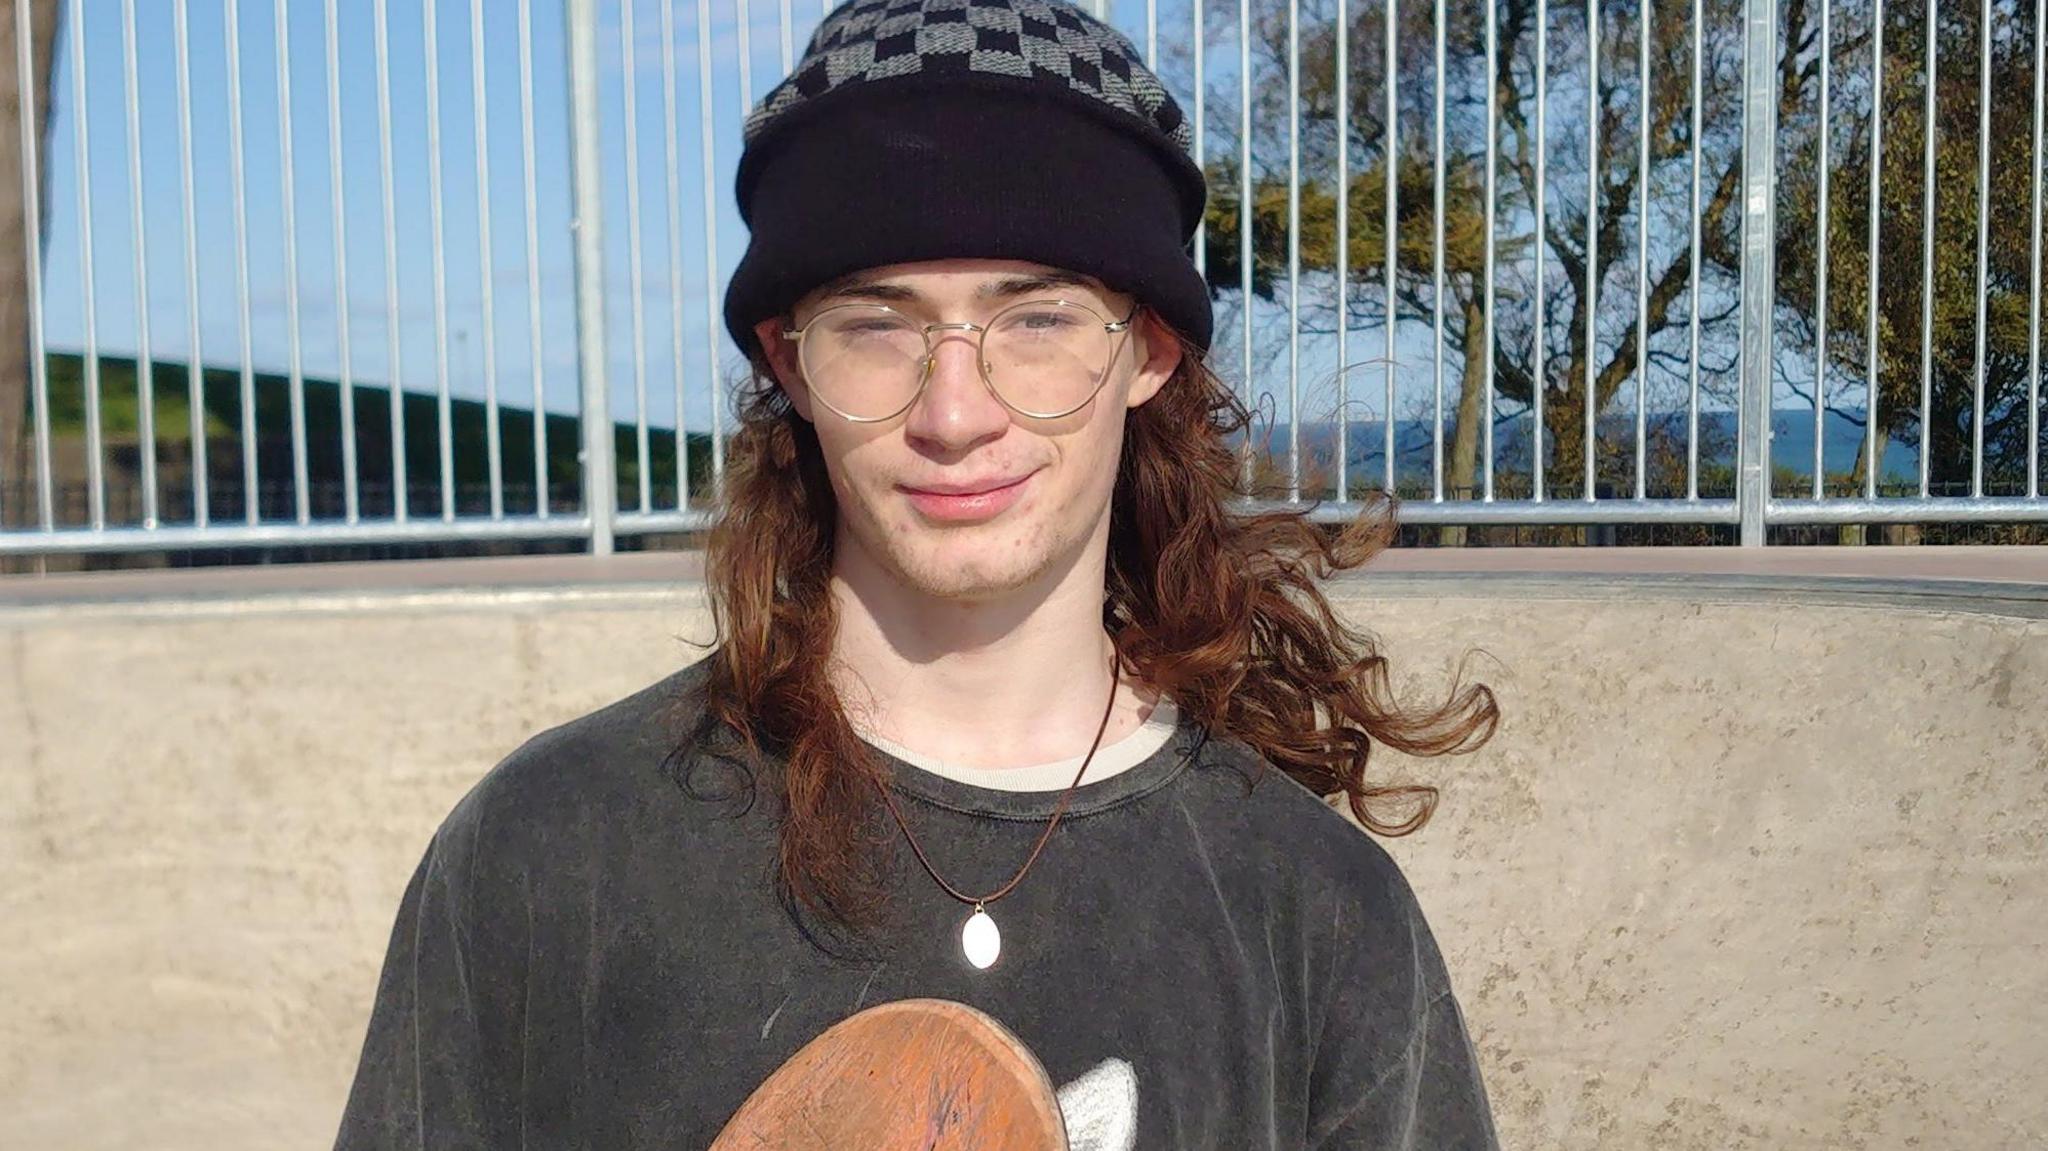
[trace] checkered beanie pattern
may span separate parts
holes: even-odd
[[[1207,198],[1203,176],[1190,157],[1193,127],[1127,36],[1064,0],[850,0],[825,16],[795,68],[747,116],[735,191],[751,239],[724,300],[726,326],[742,349],[755,350],[757,323],[786,313],[803,295],[839,276],[875,266],[952,258],[1022,259],[1096,277],[1113,290],[1133,295],[1199,348],[1207,348],[1213,324],[1208,288],[1193,263],[1191,242]]]
[[[1019,77],[1057,84],[1151,125],[1184,152],[1192,148],[1192,127],[1157,77],[1141,63],[1141,55],[1128,37],[1070,4],[1049,0],[855,0],[834,10],[817,28],[797,69],[762,100],[746,119],[745,138],[750,142],[788,110],[847,85],[929,72],[964,71]]]

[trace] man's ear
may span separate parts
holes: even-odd
[[[1178,367],[1183,357],[1182,343],[1171,329],[1148,309],[1140,308],[1138,317],[1130,335],[1134,345],[1137,364],[1128,389],[1126,403],[1128,408],[1136,408],[1148,401],[1162,389]]]
[[[775,316],[757,323],[753,330],[776,382],[788,397],[794,410],[808,423],[812,420],[811,399],[799,366],[797,342],[783,338],[789,322],[789,316]]]

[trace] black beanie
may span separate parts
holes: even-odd
[[[1178,106],[1121,33],[1061,0],[851,0],[824,18],[794,71],[749,114],[736,184],[738,207],[752,237],[725,296],[724,321],[742,350],[753,352],[755,323],[786,312],[801,296],[841,275],[887,264],[957,257],[1019,259],[1095,276],[1112,289],[1136,296],[1199,348],[1207,349],[1214,324],[1205,282],[1193,264],[1190,241],[1204,210],[1206,183],[1188,153],[1192,132]]]

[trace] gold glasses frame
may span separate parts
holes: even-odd
[[[919,359],[919,383],[902,405],[883,416],[857,416],[846,412],[813,389],[811,394],[820,404],[851,423],[879,423],[894,419],[914,405],[928,386],[936,356],[932,332],[941,331],[976,332],[976,362],[982,382],[996,400],[1013,413],[1033,419],[1048,420],[1061,418],[1085,408],[1100,392],[1121,349],[1121,341],[1112,340],[1110,351],[1086,397],[1065,410],[1054,412],[1037,412],[1022,408],[1007,399],[993,379],[985,347],[986,334],[1007,315],[1018,310],[1050,306],[1079,309],[1095,319],[1112,338],[1128,332],[1142,304],[1134,302],[1128,315],[1121,321],[1108,320],[1090,304],[1059,298],[1030,299],[1005,307],[985,324],[966,322],[921,323],[889,305],[857,302],[834,305],[821,310],[802,327],[784,329],[781,338],[798,343],[798,360],[808,382],[809,371],[804,361],[804,337],[823,317],[856,309],[893,315],[920,329],[926,353]]]

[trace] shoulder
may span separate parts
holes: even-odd
[[[1272,893],[1295,907],[1313,946],[1328,947],[1349,956],[1340,964],[1407,968],[1425,985],[1424,994],[1441,990],[1441,961],[1415,889],[1385,846],[1344,812],[1262,758],[1253,748],[1233,739],[1213,738],[1206,741],[1197,771],[1189,773],[1205,818],[1230,830],[1246,862],[1266,873]]]
[[[465,842],[498,853],[545,850],[569,836],[613,824],[662,801],[673,789],[671,769],[676,754],[686,746],[701,710],[701,688],[707,668],[702,661],[601,708],[535,735],[486,772],[451,810],[434,838],[438,849]]]
[[[1205,739],[1190,776],[1199,796],[1194,800],[1250,837],[1253,844],[1282,849],[1305,877],[1394,894],[1395,887],[1405,894],[1406,885],[1396,864],[1380,843],[1327,798],[1319,796],[1239,740],[1213,736]]]

